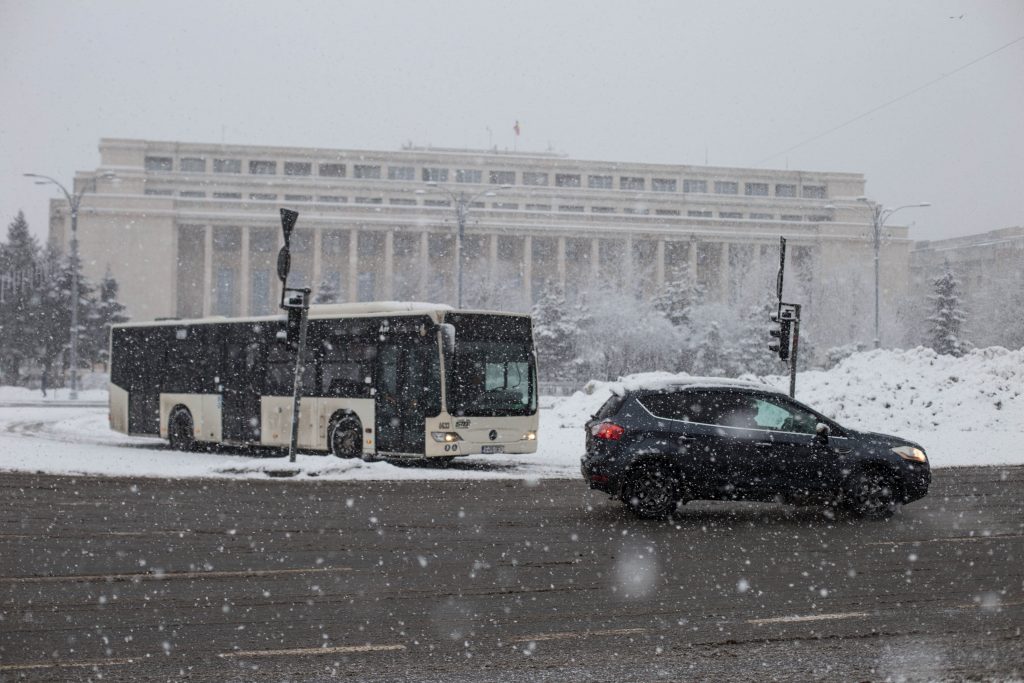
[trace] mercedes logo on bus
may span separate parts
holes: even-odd
[[[491,441],[497,440],[496,439],[498,435],[497,431],[492,429],[489,433],[488,436]]]

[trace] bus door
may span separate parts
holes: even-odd
[[[260,392],[262,387],[263,368],[261,332],[253,330],[252,324],[226,326],[222,331],[221,346],[221,375],[219,384],[222,398],[222,439],[226,441],[259,443],[261,434]]]
[[[419,338],[394,336],[379,347],[377,360],[376,409],[377,449],[382,452],[423,454],[425,450],[425,420],[427,415],[437,415],[440,405],[437,348]]]

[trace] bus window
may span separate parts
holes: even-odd
[[[377,349],[376,344],[359,341],[348,343],[337,338],[323,345],[323,353],[320,359],[323,391],[325,396],[348,397],[370,397]]]

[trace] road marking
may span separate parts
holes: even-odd
[[[625,628],[623,629],[614,629],[596,630],[580,632],[558,632],[519,637],[508,639],[507,642],[536,642],[554,640],[585,638],[595,636],[633,635],[648,632],[647,628]]]
[[[848,613],[839,613],[808,615],[779,617],[747,620],[747,623],[758,625],[774,623],[790,623],[816,621],[833,620],[869,617],[869,613],[857,612],[852,612]]]
[[[953,543],[987,541],[1017,539],[1024,538],[1023,534],[1006,534],[1000,535],[954,537],[927,539],[922,539],[899,541],[879,541],[866,543],[865,545],[872,546],[889,545],[893,546],[900,545],[928,543]]]
[[[381,645],[366,644],[366,645],[311,648],[300,648],[269,650],[237,651],[222,653],[218,656],[225,658],[292,656],[310,656],[334,654],[343,654],[373,652],[406,650],[406,646],[401,644]]]
[[[0,671],[18,671],[33,670],[55,668],[76,668],[124,665],[136,663],[138,659],[109,659],[105,660],[99,660],[76,662],[56,662],[25,664],[0,664]]]
[[[48,583],[71,582],[89,582],[160,581],[178,579],[233,578],[256,578],[282,575],[326,573],[353,571],[348,567],[323,567],[321,568],[293,568],[266,570],[206,571],[150,572],[98,575],[37,576],[17,577],[0,577],[0,583]]]

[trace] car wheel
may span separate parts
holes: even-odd
[[[359,422],[351,417],[332,421],[329,431],[328,442],[330,453],[340,458],[355,458],[362,456],[361,439],[361,431]]]
[[[173,411],[168,420],[168,435],[170,447],[175,450],[186,452],[195,450],[194,424],[191,415],[187,409],[180,408]]]
[[[897,483],[890,475],[880,471],[869,470],[855,474],[848,489],[846,497],[850,511],[856,516],[871,519],[885,519],[891,517],[899,507],[899,495]]]
[[[638,468],[626,481],[622,491],[621,498],[628,508],[637,516],[646,519],[665,519],[674,512],[681,498],[678,481],[668,468],[656,465]]]

